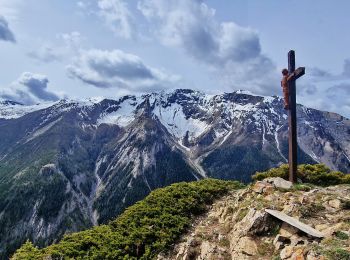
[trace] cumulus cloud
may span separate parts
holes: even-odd
[[[133,37],[135,28],[134,25],[134,20],[131,13],[128,8],[127,3],[122,0],[98,0],[99,13],[101,17],[103,17],[107,24],[113,31],[116,35],[128,39]]]
[[[16,42],[15,37],[13,33],[10,29],[7,21],[4,17],[0,15],[0,40],[7,41],[15,43]]]
[[[227,85],[233,86],[234,85],[254,91],[255,93],[268,94],[272,93],[277,89],[279,80],[277,77],[277,71],[272,61],[267,57],[262,54],[258,33],[253,29],[240,26],[233,22],[217,22],[215,15],[215,10],[211,8],[202,1],[198,0],[142,0],[138,2],[138,8],[147,19],[157,25],[156,31],[157,36],[164,45],[182,47],[190,57],[209,66],[219,74],[222,81]]]
[[[57,94],[49,90],[48,89],[48,85],[49,81],[46,76],[38,74],[34,74],[29,72],[24,72],[19,78],[8,87],[0,90],[0,96],[1,98],[15,101],[26,104],[32,104],[44,101],[55,101],[61,98]]]
[[[68,75],[72,78],[78,79],[87,84],[101,88],[108,88],[115,87],[134,92],[154,90],[158,90],[170,86],[180,79],[175,75],[169,75],[162,71],[145,65],[141,59],[137,56],[132,54],[126,53],[120,50],[114,50],[110,51],[104,50],[92,49],[90,50],[81,51],[79,56],[67,67]]]

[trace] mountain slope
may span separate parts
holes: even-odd
[[[287,152],[287,116],[280,97],[262,97],[242,92],[227,93],[220,95],[210,95],[190,90],[176,90],[172,92],[153,93],[141,96],[125,96],[117,100],[106,99],[102,100],[71,101],[65,100],[49,104],[27,106],[7,101],[0,102],[0,238],[0,254],[5,255],[11,252],[28,238],[40,245],[45,245],[60,238],[65,233],[84,229],[98,223],[104,223],[122,212],[124,208],[143,198],[153,189],[181,181],[190,181],[206,177],[249,181],[251,174],[286,162]],[[336,114],[314,110],[298,105],[299,162],[324,162],[333,169],[350,172],[350,121]]]
[[[35,249],[29,243],[23,248],[16,253],[13,259],[41,259],[45,258],[90,259],[151,259],[155,257],[157,253],[169,247],[179,236],[183,232],[189,227],[193,218],[198,215],[206,211],[206,206],[214,201],[213,200],[242,187],[238,182],[231,182],[209,179],[196,182],[174,184],[165,188],[157,190],[153,192],[143,200],[130,207],[121,215],[107,225],[102,225],[89,230],[73,234],[67,236],[60,242],[42,250]]]

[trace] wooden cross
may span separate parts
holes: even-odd
[[[305,74],[305,67],[300,67],[297,69],[295,69],[295,53],[293,49],[288,52],[288,71],[290,76],[288,77],[289,99],[289,180],[294,183],[298,182],[297,181],[297,127],[296,106],[296,80]]]

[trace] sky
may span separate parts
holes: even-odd
[[[350,4],[349,0],[328,1],[292,0],[115,0],[0,0],[0,98],[31,104],[65,98],[79,99],[93,97],[117,97],[127,94],[136,94],[180,88],[190,88],[212,94],[242,90],[248,90],[255,94],[283,96],[280,84],[282,68],[287,67],[287,52],[292,49],[296,51],[296,66],[306,66],[306,74],[297,81],[297,102],[313,108],[334,112],[350,118],[350,34],[346,32],[350,25],[348,14]]]

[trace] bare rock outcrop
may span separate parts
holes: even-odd
[[[224,260],[229,259],[277,259],[290,260],[299,259],[312,260],[335,259],[350,259],[350,185],[341,185],[325,188],[311,186],[307,189],[303,190],[285,183],[270,179],[258,182],[242,190],[233,192],[227,196],[217,201],[212,205],[207,214],[197,219],[193,226],[172,249],[159,255],[158,259],[175,259],[179,260],[200,259]],[[311,229],[323,234],[323,238],[311,236],[299,229],[268,214],[265,209],[272,209],[284,213],[297,221],[307,225]]]

